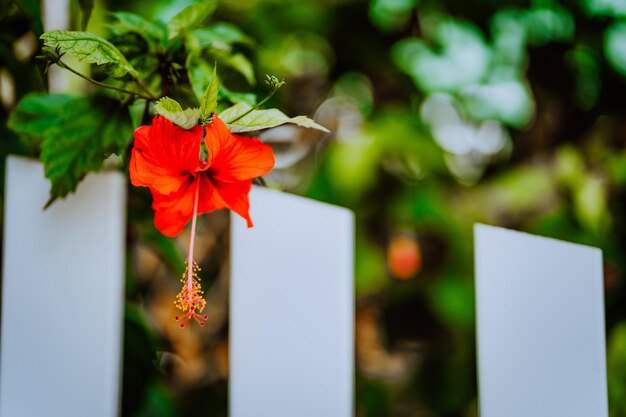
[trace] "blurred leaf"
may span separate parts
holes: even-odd
[[[198,43],[199,47],[203,49],[211,47],[215,47],[219,49],[223,49],[222,45],[229,46],[235,44],[255,45],[253,39],[247,35],[237,27],[229,23],[219,22],[208,27],[195,30],[191,35]]]
[[[583,45],[578,45],[566,54],[566,61],[574,74],[576,78],[575,83],[574,97],[578,105],[584,110],[588,110],[596,104],[600,93],[601,85],[599,60],[596,52],[593,48]]]
[[[45,175],[52,183],[49,200],[46,207],[53,203],[58,197],[64,197],[75,190],[79,183],[88,172],[101,170],[105,157],[113,153],[123,154],[132,137],[132,128],[128,111],[116,101],[103,97],[95,96],[76,98],[74,97],[33,93],[20,102],[12,119],[12,127],[16,132],[21,132],[32,141],[41,142],[41,159],[45,168]],[[42,127],[39,133],[35,130]]]
[[[127,61],[123,54],[112,44],[109,41],[87,32],[55,30],[42,34],[41,38],[46,46],[53,48],[57,48],[61,53],[67,53],[73,56],[81,62],[92,63],[98,65],[108,65],[110,69],[110,75],[117,78],[124,76],[128,72],[134,77],[138,76],[137,72]]]
[[[584,225],[594,232],[602,232],[610,219],[610,215],[607,212],[607,205],[608,195],[605,181],[591,174],[587,173],[581,183],[579,188],[574,191],[574,206],[576,214],[580,221]]]
[[[119,36],[129,33],[134,33],[138,35],[151,45],[160,43],[166,38],[167,30],[165,26],[148,20],[139,15],[128,12],[116,12],[111,14],[114,20],[109,26],[112,33]]]
[[[334,95],[341,97],[349,97],[353,102],[358,107],[362,114],[367,115],[371,113],[374,104],[373,87],[372,83],[368,77],[363,74],[354,72],[346,72],[336,82],[333,88]]]
[[[156,351],[157,347],[151,330],[143,316],[141,311],[136,305],[126,302],[124,316],[124,349],[123,356],[124,356],[122,402],[123,415],[134,415],[138,411],[146,407],[145,402],[150,401],[146,397],[149,392],[149,388],[158,373],[154,363],[156,359]]]
[[[556,152],[555,171],[557,179],[565,184],[572,189],[576,189],[579,185],[585,172],[585,163],[582,156],[578,150],[571,146],[563,146]]]
[[[534,104],[530,87],[521,79],[511,79],[495,80],[489,83],[472,85],[462,90],[460,97],[464,107],[474,120],[480,121],[497,120],[515,128],[522,128],[529,123],[534,114]]]
[[[471,23],[452,19],[437,19],[433,18],[433,22],[427,20],[424,24],[424,29],[435,45],[433,46],[418,38],[409,38],[396,43],[392,50],[392,57],[400,69],[412,77],[417,86],[424,91],[454,91],[467,85],[480,82],[486,74],[491,57],[491,51],[478,28]]]
[[[193,30],[200,24],[211,16],[217,7],[217,0],[201,0],[200,2],[184,9],[172,18],[167,25],[168,33],[168,37],[170,40],[175,38],[183,32]]]
[[[356,136],[352,137],[343,137],[341,142],[337,142],[332,148],[328,156],[328,169],[332,179],[333,187],[339,191],[344,200],[353,203],[359,200],[362,195],[376,183],[378,172],[377,167],[380,162],[380,149],[376,142],[370,137],[364,136]]]
[[[441,318],[457,327],[469,328],[474,323],[474,298],[473,289],[470,283],[457,277],[447,277],[447,278],[439,280],[433,289],[433,293],[431,299],[433,310],[439,314]]]
[[[1,9],[0,16],[3,16],[3,13],[10,12],[11,8],[11,3],[17,4],[23,13],[28,16],[32,23],[31,24],[36,34],[40,34],[43,33],[41,6],[40,1],[36,0],[21,0],[13,2],[9,0],[4,3],[5,4],[0,4]]]
[[[361,238],[356,241],[355,252],[355,291],[358,297],[362,297],[380,290],[390,283],[385,267],[385,258],[383,252],[369,240]]]
[[[159,384],[151,383],[146,387],[146,391],[144,397],[144,401],[140,408],[132,417],[171,417],[178,416],[177,407],[172,397],[172,393],[164,386]]]
[[[143,99],[138,99],[129,104],[129,113],[131,118],[132,126],[140,126],[143,122],[144,113],[146,112],[146,106],[148,103]]]
[[[506,67],[522,68],[527,60],[526,45],[526,29],[523,23],[523,19],[519,15],[519,11],[507,8],[497,11],[491,19],[490,28],[493,40],[494,54],[494,64]]]
[[[187,73],[191,87],[198,101],[201,102],[204,93],[212,80],[212,66],[204,59],[194,54],[189,54],[186,61]]]
[[[610,407],[609,408],[611,417],[623,417],[626,413],[626,397],[623,396],[626,391],[626,322],[621,322],[611,331],[607,345],[607,368],[608,390]]]
[[[221,51],[213,50],[211,53],[221,65],[229,67],[240,73],[250,85],[256,85],[256,79],[254,73],[254,69],[251,63],[243,54],[239,53],[234,54],[226,53]]]
[[[618,17],[622,17],[626,16],[626,3],[622,0],[586,0],[581,2],[587,13],[591,16],[601,16]]]
[[[604,46],[604,50],[607,60],[620,75],[626,76],[626,22],[617,21],[609,26],[605,33]]]
[[[329,130],[305,116],[298,116],[290,118],[277,109],[257,110],[252,110],[252,106],[244,103],[239,103],[219,113],[220,118],[229,125],[230,130],[235,133],[250,132],[278,126],[283,124],[290,123],[300,126],[320,130],[325,132],[329,132]]]
[[[380,28],[386,31],[398,30],[405,28],[411,17],[411,9],[416,6],[417,0],[374,0],[370,2],[370,15],[374,23]]]
[[[204,93],[208,87],[212,80],[212,66],[204,59],[194,54],[189,54],[187,60],[186,65],[188,77],[193,91],[199,103],[201,101]],[[218,76],[219,91],[218,89],[218,101],[226,100],[232,103],[246,103],[252,106],[256,104],[256,96],[251,93],[241,93],[231,91],[221,84]]]
[[[185,259],[176,245],[175,240],[169,238],[158,232],[150,223],[150,226],[142,228],[142,236],[148,244],[154,247],[159,253],[161,257],[172,271],[178,272],[181,266],[185,264]]]
[[[607,157],[606,162],[607,166],[606,167],[610,177],[615,184],[621,188],[626,184],[626,155],[623,153],[615,153],[617,154],[612,154]]]
[[[252,93],[235,92],[231,91],[222,85],[220,87],[218,99],[224,99],[232,103],[243,103],[252,106],[256,105],[257,101],[256,96]]]
[[[81,25],[81,30],[86,30],[87,26],[93,10],[94,6],[94,0],[78,0],[79,5],[81,9],[82,14]]]
[[[356,382],[356,397],[357,415],[365,417],[388,417],[391,403],[390,393],[388,388],[383,382],[370,378],[359,378]]]
[[[527,40],[530,45],[537,46],[543,46],[550,42],[568,42],[573,38],[575,31],[575,26],[574,19],[570,12],[563,7],[555,6],[550,7],[536,7],[523,12],[521,16],[523,22],[526,29]]]
[[[168,97],[163,97],[155,104],[154,109],[155,113],[164,117],[184,129],[188,130],[194,127],[198,122],[201,116],[201,110],[198,108],[188,108],[183,110],[180,104],[174,100]]]

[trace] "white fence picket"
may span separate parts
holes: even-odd
[[[579,417],[604,417],[608,416],[604,316],[602,252],[598,249],[483,225],[475,225],[475,242],[477,329],[480,417],[553,417],[558,416]]]
[[[252,216],[255,226],[250,230],[236,214],[232,216],[231,266],[232,270],[231,296],[230,417],[351,417],[353,413],[353,216],[348,210],[279,192],[255,187],[250,195]]]
[[[58,201],[45,211],[41,210],[47,201],[50,184],[44,177],[42,166],[37,162],[11,156],[7,161],[7,171],[4,216],[2,301],[2,320],[0,350],[0,416],[15,417],[47,416],[52,417],[114,417],[118,416],[123,303],[126,180],[120,173],[114,172],[88,175],[75,194]]]

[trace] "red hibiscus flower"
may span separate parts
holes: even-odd
[[[247,220],[248,226],[252,227],[249,211],[248,193],[251,187],[251,179],[266,174],[274,166],[274,158],[271,148],[257,139],[232,134],[216,115],[210,124],[204,126],[198,125],[189,130],[184,130],[162,116],[155,116],[152,126],[141,126],[134,132],[135,139],[130,162],[130,177],[133,185],[149,187],[153,197],[154,220],[156,228],[169,237],[177,235],[191,218],[192,222],[187,268],[181,279],[183,286],[174,303],[184,313],[175,320],[182,320],[181,328],[192,318],[202,326],[207,316],[199,316],[207,302],[203,299],[198,274],[199,268],[193,259],[193,253],[197,215],[218,209],[229,208]],[[207,146],[203,152],[201,145],[201,140]],[[201,158],[201,152],[206,154],[206,158]]]
[[[198,125],[189,130],[184,130],[162,116],[155,116],[151,126],[141,126],[134,132],[135,139],[130,164],[130,177],[133,185],[149,187],[153,196],[154,222],[158,230],[170,237],[177,235],[192,217],[197,203],[197,215],[218,209],[227,208],[242,216],[251,228],[248,196],[251,186],[251,179],[267,174],[275,164],[271,147],[254,138],[234,135],[218,117],[213,117],[213,122],[203,127]],[[209,154],[206,161],[200,161],[201,141],[203,137]]]

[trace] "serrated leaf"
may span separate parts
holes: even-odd
[[[81,24],[81,28],[86,31],[87,26],[93,10],[94,6],[94,0],[78,0],[79,5],[81,9],[82,15]]]
[[[157,23],[147,20],[141,16],[130,12],[116,12],[111,14],[114,20],[109,26],[111,33],[118,36],[130,33],[134,33],[140,36],[151,45],[161,43],[167,36],[167,28],[162,24],[160,25]]]
[[[58,48],[61,53],[66,53],[73,56],[80,61],[100,65],[110,65],[110,76],[117,78],[121,77],[129,72],[134,78],[138,76],[137,72],[128,62],[124,56],[113,44],[102,38],[88,32],[55,30],[42,34],[41,38],[46,46],[53,48]]]
[[[62,124],[64,110],[68,104],[72,102],[75,98],[64,95],[50,95],[38,93],[34,93],[23,97],[11,113],[7,122],[8,127],[19,135],[30,150],[34,152],[39,149],[44,139],[52,132],[56,129],[60,129]]]
[[[155,113],[163,115],[162,113],[175,113],[183,111],[182,106],[175,100],[168,97],[163,97],[157,101],[154,107]]]
[[[70,108],[65,110],[64,116],[63,127],[45,139],[42,145],[42,152],[40,158],[44,165],[46,177],[51,181],[50,198],[46,207],[58,198],[74,192],[79,183],[88,172],[98,171],[102,168],[104,160],[112,153],[123,154],[133,136],[133,130],[127,109],[121,106],[117,101],[102,97],[93,97],[77,98]]]
[[[221,112],[219,116],[223,121],[229,125],[229,129],[234,133],[250,132],[274,127],[288,123],[294,124],[302,127],[311,128],[326,132],[330,132],[328,129],[316,123],[306,116],[298,116],[291,118],[286,115],[278,109],[254,110],[250,111],[253,107],[244,103],[239,103]]]
[[[170,40],[175,38],[183,32],[192,30],[194,29],[214,12],[217,6],[217,0],[201,0],[200,2],[184,9],[172,18],[167,25],[168,33],[168,37]]]
[[[200,108],[188,108],[183,110],[181,105],[176,101],[168,97],[163,97],[155,104],[154,109],[155,113],[160,115],[186,130],[193,128],[198,122],[202,114]]]
[[[81,97],[80,98],[62,95],[49,95],[41,93],[33,93],[20,100],[10,122],[13,129],[21,135],[37,139],[41,144],[41,160],[44,164],[46,177],[51,181],[50,199],[46,206],[50,205],[53,201],[74,191],[80,181],[88,172],[101,170],[105,157],[112,153],[122,154],[132,138],[132,127],[127,109],[114,100],[99,96]]]
[[[210,117],[211,113],[214,112],[217,106],[217,100],[219,88],[219,82],[217,76],[216,67],[214,67],[212,75],[211,80],[202,98],[200,108],[202,117]]]

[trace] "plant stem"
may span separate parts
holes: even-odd
[[[189,306],[193,305],[193,263],[194,247],[196,227],[196,222],[198,206],[200,186],[201,181],[198,177],[195,182],[197,182],[194,200],[194,205],[192,218],[191,233],[189,248],[189,252],[187,270],[187,292],[189,299]]]
[[[148,87],[137,77],[133,77],[133,79],[148,95],[152,96],[152,93]]]
[[[128,94],[148,100],[156,100],[156,97],[150,95],[150,96],[139,93],[122,88],[107,84],[97,81],[83,74],[72,68],[62,61],[60,59],[57,63],[60,67],[65,69],[69,71],[91,83],[100,87],[109,89],[123,93]]]

